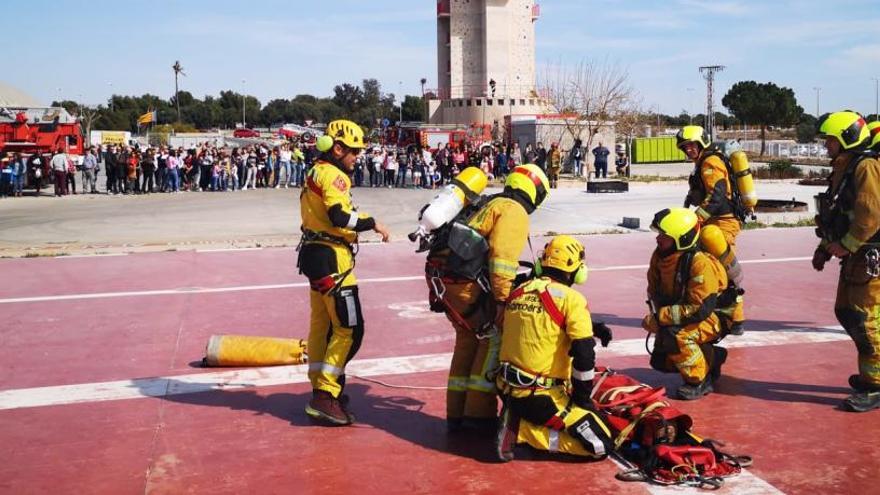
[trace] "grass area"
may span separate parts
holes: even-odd
[[[685,181],[688,179],[688,175],[676,176],[667,176],[645,175],[635,175],[628,178],[621,178],[621,180],[627,180],[630,182],[643,182],[647,183],[656,182],[679,181]]]
[[[807,227],[815,227],[815,220],[811,217],[803,218],[795,222],[775,222],[771,224],[767,224],[759,222],[748,222],[743,225],[743,230],[749,230],[767,228],[784,228]]]

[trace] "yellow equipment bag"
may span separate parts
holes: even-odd
[[[306,341],[299,339],[292,339],[234,335],[214,335],[209,338],[206,350],[206,356],[203,361],[204,366],[226,366],[233,367],[256,366],[289,365],[302,364],[307,362],[307,346]]]

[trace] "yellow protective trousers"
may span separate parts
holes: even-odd
[[[704,223],[707,225],[715,225],[719,227],[733,255],[736,256],[736,238],[741,230],[741,222],[734,216],[724,216],[720,217],[711,217]],[[737,295],[736,302],[732,307],[726,308],[717,308],[735,323],[740,323],[745,321],[744,310],[744,301],[742,295]]]
[[[300,261],[303,272],[310,279],[310,306],[311,312],[308,342],[309,366],[308,376],[313,389],[325,391],[338,398],[345,384],[345,367],[357,352],[363,339],[364,327],[361,307],[355,277],[351,271],[354,261],[350,250],[342,246],[325,243],[312,243],[303,247]],[[333,287],[319,282],[335,275],[338,283]]]
[[[547,389],[522,389],[510,388],[499,377],[498,385],[505,393],[505,413],[515,415],[519,420],[516,444],[527,444],[536,449],[553,453],[557,452],[596,459],[602,459],[612,451],[612,433],[600,414],[573,404],[569,395],[563,386],[557,386]]]
[[[666,350],[656,348],[660,344],[659,340],[655,342],[655,349],[652,355],[652,366],[656,369],[663,371],[678,371],[686,383],[693,384],[699,384],[705,379],[709,372],[714,358],[712,354],[712,343],[718,339],[721,333],[720,323],[716,315],[712,315],[708,318],[698,323],[685,326],[674,335],[674,345]],[[671,332],[667,329],[661,329],[657,339],[666,339],[671,338]]]
[[[864,249],[845,258],[842,264],[835,305],[835,316],[855,343],[858,353],[858,371],[864,382],[880,387],[880,278],[867,276]]]
[[[475,331],[494,318],[494,311],[490,306],[481,304],[482,289],[475,282],[447,283],[445,301],[458,316],[447,315],[455,331],[455,341],[448,379],[447,394],[447,419],[472,418],[484,419],[497,417],[498,408],[495,387],[493,383],[487,379],[486,375],[497,367],[500,344],[500,337],[496,335],[479,340]],[[462,319],[469,327],[461,326]]]

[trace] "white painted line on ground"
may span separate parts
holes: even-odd
[[[69,294],[61,295],[21,297],[0,299],[0,304],[28,303],[36,302],[129,297],[198,294],[220,293],[246,291],[283,289],[309,287],[307,282],[294,283],[238,286],[209,288],[197,287],[135,291]],[[424,275],[411,276],[385,277],[359,279],[358,284],[424,281]],[[796,257],[794,258],[777,258],[739,261],[743,264],[766,263],[779,263],[797,261],[809,261],[811,257]],[[590,268],[594,272],[601,271],[636,270],[647,269],[649,265],[619,265],[613,266]]]
[[[212,253],[225,252],[248,251],[255,251],[262,250],[262,247],[246,247],[242,248],[225,248],[203,249],[196,249],[195,251],[198,253]]]
[[[142,378],[107,382],[29,388],[0,391],[0,410],[40,407],[48,406],[187,394],[220,390],[236,390],[270,386],[303,383],[308,381],[306,365],[227,370],[165,377]],[[438,353],[434,354],[355,360],[348,365],[346,371],[349,375],[366,377],[398,375],[447,370],[452,353]],[[730,337],[724,341],[725,346],[731,348],[744,348],[844,341],[850,339],[841,329],[832,327],[824,329],[807,328],[749,332],[739,337]],[[598,355],[601,361],[616,357],[647,356],[643,338],[616,340],[606,349],[599,348]]]
[[[108,257],[126,256],[131,253],[101,253],[99,254],[90,254],[68,255],[61,255],[53,257],[58,259],[71,258],[69,259],[82,258]]]

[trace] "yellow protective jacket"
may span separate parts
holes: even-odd
[[[325,161],[318,161],[308,172],[306,182],[307,187],[303,188],[300,199],[302,230],[325,234],[352,244],[357,243],[357,232],[369,230],[375,226],[375,222],[368,214],[358,214],[352,202],[350,191],[351,183],[349,176],[335,165]]]
[[[528,281],[515,290],[506,306],[499,359],[503,363],[509,363],[532,375],[568,381],[572,376],[572,359],[570,352],[574,341],[589,339],[591,343],[587,350],[589,356],[575,356],[576,359],[581,358],[589,364],[577,363],[582,372],[587,372],[592,375],[594,357],[592,343],[593,332],[591,318],[584,295],[545,276]],[[561,327],[539,294],[545,290],[549,294],[564,323]],[[580,378],[591,381],[592,376]]]
[[[692,205],[697,206],[695,213],[704,221],[712,217],[734,217],[733,200],[733,189],[726,164],[718,154],[710,151],[704,150],[702,155],[697,160],[694,171],[689,180],[690,189],[688,195],[688,202]]]
[[[502,304],[508,297],[519,266],[519,257],[527,242],[529,229],[529,217],[524,207],[514,199],[504,196],[499,196],[492,199],[475,214],[468,222],[469,226],[480,233],[487,241],[489,246],[488,257],[488,273],[493,298]]]
[[[549,168],[557,169],[562,167],[562,156],[560,150],[557,148],[552,148],[548,154],[548,158]]]
[[[655,307],[658,326],[685,326],[706,321],[717,327],[718,319],[714,313],[718,296],[728,285],[728,279],[724,268],[719,261],[709,254],[698,251],[686,254],[693,257],[685,280],[678,280],[680,271],[684,275],[679,262],[686,252],[677,251],[664,257],[655,250],[652,256],[648,273],[648,294]]]
[[[855,167],[852,173],[851,183],[847,187],[848,191],[841,191],[839,199],[844,213],[849,217],[849,229],[840,241],[845,248],[854,253],[866,244],[880,244],[880,161],[875,157],[868,157],[861,160]],[[832,161],[831,192],[837,193],[846,174],[848,166],[855,156],[850,153],[843,153]]]

